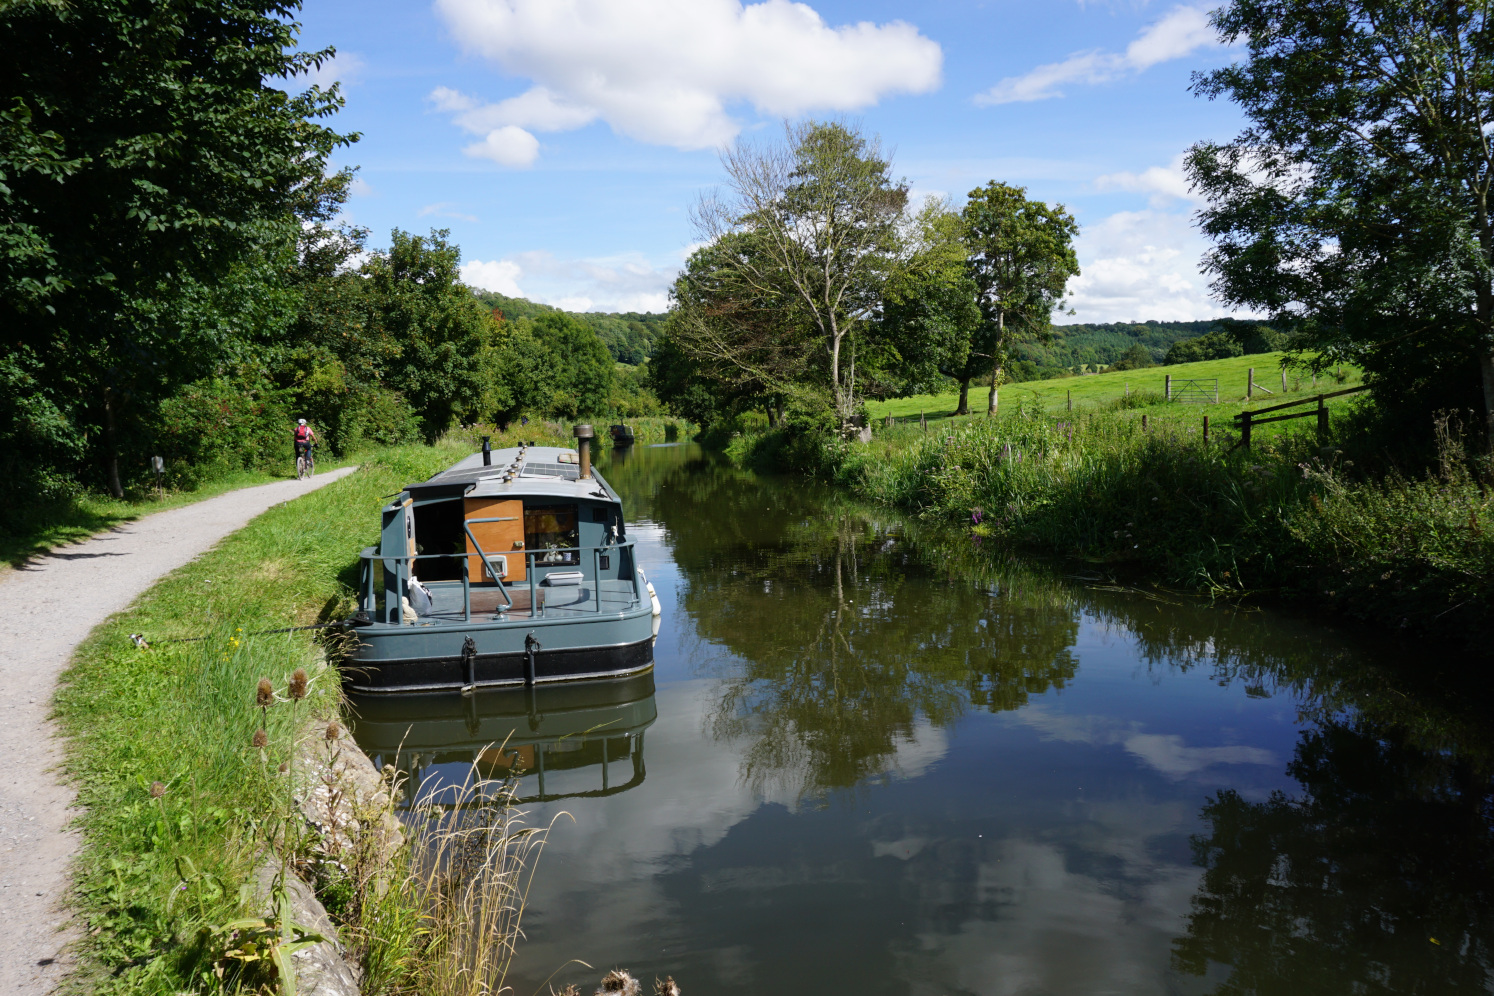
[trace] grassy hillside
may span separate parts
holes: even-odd
[[[1227,359],[1005,385],[999,393],[999,411],[1010,412],[1020,403],[1038,403],[1046,413],[1066,412],[1070,395],[1076,412],[1118,409],[1138,420],[1144,411],[1149,419],[1197,425],[1206,414],[1214,426],[1224,426],[1234,414],[1362,384],[1361,371],[1345,365],[1343,382],[1331,375],[1320,375],[1314,388],[1311,376],[1299,371],[1288,371],[1286,392],[1281,390],[1280,353],[1266,353]],[[931,420],[945,421],[958,404],[958,392],[867,403],[868,412],[876,421],[888,416],[916,419],[922,412]],[[1175,387],[1185,380],[1199,380],[1208,389],[1217,378],[1219,403],[1164,403],[1164,378],[1171,375]],[[952,420],[985,419],[988,387],[971,385],[970,402],[974,415]],[[1255,398],[1246,404],[1247,376],[1252,367],[1255,371]],[[1280,427],[1306,425],[1311,419],[1263,426],[1261,430],[1285,431]],[[1329,400],[1330,408],[1352,403],[1354,396]]]

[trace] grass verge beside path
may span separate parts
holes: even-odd
[[[264,514],[211,551],[157,584],[126,611],[97,628],[76,654],[57,695],[57,713],[67,737],[68,772],[78,791],[84,843],[77,869],[77,901],[88,935],[75,990],[102,993],[219,992],[227,983],[219,977],[226,935],[211,930],[242,916],[263,915],[246,909],[248,873],[264,852],[295,848],[304,825],[287,811],[288,783],[279,766],[293,764],[292,743],[311,715],[335,716],[340,703],[336,670],[320,664],[311,633],[256,634],[260,631],[338,618],[349,612],[357,551],[375,536],[381,500],[411,481],[423,479],[472,451],[467,440],[430,447],[404,447],[364,455],[360,472]],[[367,923],[350,925],[364,956],[390,980],[406,971],[413,923],[409,909],[364,910],[400,936],[377,937]],[[290,677],[297,667],[310,671],[310,694],[300,703],[286,702]],[[268,677],[277,701],[264,711],[256,707],[256,684]],[[151,649],[139,651],[127,636],[146,633]],[[254,745],[262,727],[266,747]]]
[[[117,525],[157,512],[190,504],[238,489],[293,478],[293,466],[283,472],[245,470],[219,477],[190,490],[168,490],[159,499],[153,490],[123,499],[89,492],[66,498],[38,502],[14,508],[0,525],[0,570],[19,566],[28,560],[62,546],[80,541]],[[358,463],[358,456],[353,456],[336,462],[318,463],[319,472]]]

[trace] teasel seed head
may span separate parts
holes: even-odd
[[[298,668],[293,671],[289,682],[288,693],[290,698],[295,701],[303,699],[307,693],[308,677],[304,669]]]
[[[640,983],[625,970],[614,969],[603,978],[597,992],[597,996],[609,996],[614,993],[620,996],[637,996],[640,992]]]
[[[328,723],[324,735],[326,741],[336,741],[341,735],[342,731],[338,722],[334,720]]]
[[[268,733],[262,728],[255,730],[252,739],[252,746],[257,749],[264,749],[268,744]]]
[[[269,707],[274,701],[274,694],[272,684],[268,678],[262,678],[258,681],[256,696],[256,705],[262,709]]]
[[[671,976],[667,976],[662,981],[656,978],[655,981],[654,992],[655,996],[681,996],[681,990]]]
[[[158,799],[164,796],[166,789],[165,784],[159,781],[154,781],[151,785],[149,791],[151,797]]]

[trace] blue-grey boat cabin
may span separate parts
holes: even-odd
[[[421,483],[409,485],[383,509],[379,545],[361,551],[360,606],[352,621],[357,646],[344,666],[345,685],[358,692],[460,690],[635,674],[650,669],[659,602],[637,564],[618,495],[590,465],[591,427],[576,426],[579,449],[529,445],[477,453]]]

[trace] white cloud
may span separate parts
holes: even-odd
[[[1082,274],[1070,282],[1068,302],[1078,321],[1097,322],[1146,320],[1185,321],[1216,317],[1223,309],[1212,301],[1206,280],[1198,264],[1207,246],[1184,215],[1149,210],[1136,212],[1120,212],[1082,230],[1077,245]]]
[[[530,133],[516,126],[508,125],[489,132],[483,140],[465,147],[464,154],[476,158],[485,158],[509,167],[521,168],[530,166],[538,156],[539,146],[538,140]]]
[[[352,181],[349,188],[350,196],[373,196],[376,192],[372,186],[360,177],[355,176]]]
[[[520,296],[575,312],[662,312],[668,310],[668,290],[677,274],[676,265],[657,267],[638,252],[591,259],[562,259],[546,251],[529,251],[486,262],[477,259],[462,265],[462,280],[472,286],[496,291],[509,296]],[[528,293],[518,290],[521,280]]]
[[[436,6],[460,46],[493,61],[506,73],[531,79],[535,85],[519,96],[489,105],[442,87],[431,99],[463,129],[482,135],[498,129],[565,131],[602,119],[618,133],[646,142],[686,149],[710,148],[730,142],[743,126],[727,110],[732,104],[747,103],[759,114],[791,117],[814,111],[847,112],[869,107],[890,94],[931,92],[941,83],[942,50],[903,21],[831,27],[807,4],[770,0],[744,6],[737,0],[639,0],[625,5],[603,0],[437,0]],[[516,138],[512,131],[498,145],[510,147]]]
[[[499,293],[509,297],[526,297],[517,282],[521,274],[520,268],[516,263],[504,260],[482,261],[475,260],[462,264],[460,271],[462,281],[470,286]]]
[[[1098,177],[1095,181],[1096,188],[1102,191],[1117,190],[1152,194],[1152,207],[1165,207],[1169,202],[1178,200],[1194,203],[1201,203],[1203,199],[1191,191],[1183,168],[1184,154],[1179,154],[1167,167],[1153,166],[1139,173],[1119,172]]]
[[[1217,34],[1208,23],[1208,10],[1181,5],[1147,29],[1121,53],[1094,51],[1078,53],[1061,62],[1042,65],[1021,76],[1004,79],[988,90],[976,95],[975,102],[982,106],[1018,102],[1028,102],[1063,96],[1062,86],[1072,83],[1097,84],[1111,81],[1141,72],[1159,63],[1186,56],[1199,49],[1218,46]]]

